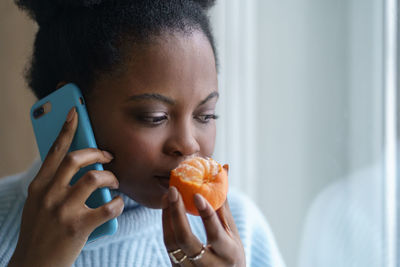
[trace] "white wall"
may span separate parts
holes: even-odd
[[[333,181],[377,159],[381,150],[380,105],[380,53],[380,0],[283,0],[279,1],[251,0],[220,0],[212,15],[220,58],[220,87],[221,95],[219,110],[221,116],[218,127],[216,158],[231,164],[230,179],[233,186],[239,187],[255,200],[270,222],[287,265],[295,267],[304,217],[312,200],[320,190]]]
[[[383,42],[383,1],[379,0],[351,0],[350,8],[351,14],[349,23],[350,65],[350,84],[349,101],[351,117],[349,143],[349,168],[351,172],[369,165],[381,159],[383,151],[382,147],[383,141]]]
[[[262,138],[259,140],[264,156],[265,165],[259,164],[259,173],[264,175],[259,188],[264,188],[265,194],[259,195],[258,202],[270,221],[288,266],[295,266],[304,217],[310,202],[317,192],[335,178],[342,176],[347,171],[348,119],[348,40],[347,27],[348,1],[321,1],[305,0],[301,1],[259,1],[259,10],[267,19],[259,25],[265,27],[265,34],[260,35],[260,46],[266,49],[260,50],[259,73],[261,91],[259,100],[263,102],[260,106],[260,114],[264,114],[264,125],[260,130]]]

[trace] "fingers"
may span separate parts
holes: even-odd
[[[104,171],[90,170],[78,180],[76,184],[73,185],[67,201],[73,205],[80,205],[85,202],[92,193],[97,189],[103,187],[109,187],[113,189],[117,189],[119,187],[119,183],[117,179],[113,173],[109,171]]]
[[[65,186],[69,184],[73,176],[77,173],[79,169],[95,163],[106,163],[110,162],[113,158],[111,154],[105,151],[100,150],[96,148],[87,148],[80,150],[74,151],[67,154],[56,172],[54,179],[54,184],[57,184],[61,186]]]
[[[163,218],[164,242],[169,253],[177,250],[179,251],[173,254],[177,260],[184,259],[185,254],[188,258],[181,262],[179,266],[210,266],[219,262],[219,266],[226,265],[234,265],[242,258],[243,254],[239,237],[236,237],[229,229],[230,235],[219,218],[224,218],[229,225],[227,217],[230,213],[228,207],[220,216],[214,211],[212,207],[201,195],[197,194],[194,197],[194,201],[201,217],[206,231],[208,245],[203,248],[202,244],[192,232],[186,215],[184,205],[181,196],[175,187],[170,187],[167,195],[162,198]],[[171,261],[175,267],[172,256]]]
[[[228,233],[231,233],[231,231],[237,236],[239,236],[239,234],[235,223],[232,215],[229,208],[228,200],[226,199],[223,205],[217,211],[218,216],[223,226]],[[229,166],[230,165],[227,164],[223,165],[223,167],[227,172],[228,174],[229,170]]]
[[[178,249],[178,245],[175,241],[174,232],[172,226],[170,212],[170,210],[168,206],[168,194],[165,194],[162,199],[162,208],[163,206],[162,216],[163,234],[164,242],[167,248],[171,250],[175,250]]]
[[[170,252],[175,251],[179,248],[175,240],[174,232],[171,223],[172,219],[170,215],[170,211],[168,201],[168,194],[165,194],[162,199],[162,215],[163,235],[164,243],[169,253]],[[184,255],[181,251],[181,253],[177,253],[173,255],[178,259],[183,259],[181,258],[185,256]],[[180,265],[176,264],[171,260],[172,267],[173,266],[178,266]]]
[[[207,237],[208,243],[212,244],[213,247],[217,247],[224,246],[226,241],[226,237],[224,229],[216,213],[208,202],[204,198],[201,194],[195,194],[194,198],[194,202],[198,210],[206,230]]]
[[[227,232],[227,233],[235,235],[237,237],[239,237],[239,233],[235,223],[231,212],[229,206],[227,198],[224,203],[216,212],[223,226]]]
[[[37,176],[44,180],[48,180],[52,178],[57,169],[64,157],[68,151],[73,139],[78,123],[78,117],[74,106],[69,112],[66,120],[58,136],[54,142],[47,155]]]
[[[229,233],[225,227],[223,222],[205,198],[199,194],[195,194],[194,198],[194,202],[198,210],[203,222],[206,232],[208,242],[216,253],[220,256],[224,258],[231,258],[232,251],[235,251],[234,244],[230,238],[231,234],[228,236]]]
[[[202,243],[198,239],[192,232],[187,218],[185,208],[183,202],[179,193],[175,187],[170,187],[168,194],[168,199],[163,199],[163,207],[165,207],[167,201],[168,207],[163,209],[163,218],[164,240],[166,246],[168,251],[173,251],[177,249],[181,249],[186,256],[191,257],[197,255],[201,251],[202,247]]]
[[[118,217],[122,212],[124,207],[124,203],[121,197],[117,195],[114,199],[107,203],[95,209],[92,209],[88,208],[88,212],[85,219],[88,229],[91,231],[95,228],[99,226],[109,220]]]

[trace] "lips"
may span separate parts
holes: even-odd
[[[158,174],[153,176],[158,180],[158,181],[161,186],[165,188],[169,188],[169,182],[170,178],[169,173],[167,174]]]
[[[170,175],[169,173],[166,173],[162,174],[157,174],[153,176],[159,179],[168,179],[169,181]]]
[[[160,180],[165,180],[169,181],[169,176],[159,176],[158,175],[154,176],[154,177]]]

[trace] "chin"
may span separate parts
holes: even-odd
[[[125,190],[121,188],[120,187],[120,191],[139,204],[148,208],[155,209],[161,209],[162,207],[162,197],[167,193],[168,189],[164,188],[161,188],[157,190],[154,190],[145,195],[141,194],[136,194],[130,190]]]

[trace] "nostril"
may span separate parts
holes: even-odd
[[[172,153],[176,156],[183,156],[183,154],[179,151],[175,151]]]
[[[165,142],[163,148],[164,153],[172,156],[177,157],[189,156],[195,154],[196,154],[200,151],[200,147],[199,142],[195,139],[193,135],[188,133],[188,131],[178,131],[168,139]]]

